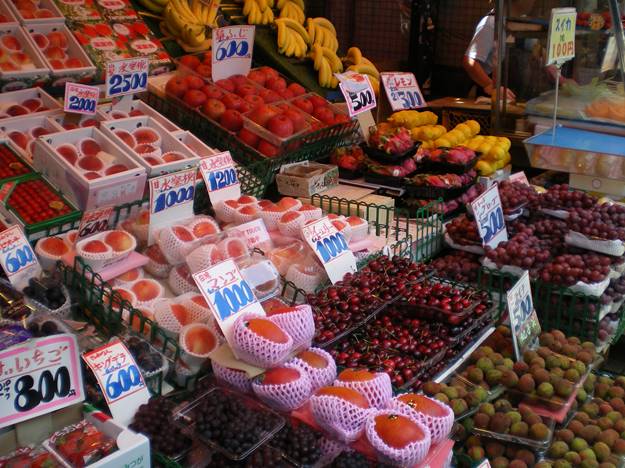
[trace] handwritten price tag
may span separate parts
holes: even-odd
[[[98,87],[91,86],[75,83],[66,82],[65,86],[64,105],[64,112],[82,114],[95,115],[100,91]]]
[[[338,231],[327,217],[325,217],[304,227],[302,232],[305,239],[321,261],[330,279],[333,284],[342,280],[346,273],[352,273],[356,271],[356,262],[353,253],[350,249],[343,234]]]
[[[194,280],[202,293],[219,324],[228,342],[231,343],[232,332],[232,326],[238,314],[244,312],[265,315],[264,310],[255,296],[249,284],[243,278],[233,259],[229,259],[193,275]]]
[[[149,244],[153,243],[154,235],[154,231],[166,225],[174,223],[178,220],[193,217],[193,205],[195,190],[195,185],[196,169],[189,169],[149,179],[150,191]]]
[[[29,277],[37,277],[41,272],[41,268],[37,258],[31,246],[20,227],[16,225],[4,231],[0,232],[0,263],[7,277],[13,286],[20,290],[27,286]]]
[[[560,65],[569,60],[575,57],[575,40],[576,18],[577,14],[575,8],[553,8],[551,12],[548,36],[547,53],[547,58],[546,65],[556,64]]]
[[[241,233],[244,237],[249,248],[252,249],[258,246],[262,251],[262,246],[266,245],[271,243],[271,239],[264,222],[262,219],[257,219],[231,228],[231,230]]]
[[[395,72],[389,73],[381,73],[382,82],[393,111],[407,110],[424,107],[426,104],[415,76],[411,73]]]
[[[103,394],[114,418],[123,424],[127,424],[132,418],[139,406],[149,401],[150,395],[143,378],[134,359],[124,344],[120,340],[103,346],[83,355],[84,362],[90,367],[97,379]]]
[[[68,334],[60,334],[49,337],[33,339],[0,352],[0,428],[1,428],[57,410],[84,400],[82,377],[76,336]]]
[[[85,212],[81,220],[76,238],[76,243],[78,241],[109,229],[109,220],[113,211],[113,206],[100,208]]]
[[[204,158],[200,160],[200,171],[205,183],[208,192],[209,198],[213,206],[223,201],[231,199],[238,199],[241,195],[240,184],[234,162],[229,152],[229,150],[210,157]]]
[[[540,336],[541,330],[540,324],[533,303],[531,288],[529,277],[529,272],[525,271],[524,273],[514,286],[507,293],[507,302],[515,352],[517,360],[521,360],[523,353],[536,337]]]
[[[524,171],[520,171],[512,174],[509,177],[509,181],[512,182],[519,182],[526,185],[530,185],[530,184]]]
[[[106,97],[110,98],[147,91],[149,66],[149,59],[146,57],[135,57],[133,58],[108,62],[106,65],[106,72],[105,89]]]
[[[368,76],[349,71],[344,73],[335,75],[339,81],[339,85],[347,104],[349,116],[352,117],[372,109],[377,106],[375,95]]]
[[[486,191],[471,203],[472,210],[477,223],[478,229],[484,246],[487,245],[495,249],[499,243],[508,240],[507,232],[497,184],[495,183]]]
[[[212,30],[212,79],[215,81],[227,78],[234,75],[247,75],[251,68],[253,50],[254,46],[255,26],[245,25],[247,26],[232,26],[214,29]]]

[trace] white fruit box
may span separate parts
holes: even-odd
[[[2,137],[12,141],[12,147],[17,151],[19,155],[32,162],[32,152],[37,133],[37,129],[45,129],[50,135],[64,130],[54,120],[50,119],[50,115],[40,113],[36,113],[8,119],[0,120],[0,130]],[[28,143],[24,149],[12,134],[14,132],[18,132],[28,137]]]
[[[45,63],[36,46],[24,29],[20,26],[9,26],[5,25],[0,28],[0,42],[6,36],[13,35],[22,47],[21,51],[29,57],[33,63],[32,67],[24,70],[6,71],[0,71],[0,92],[4,92],[45,85],[49,81],[50,70]],[[8,60],[9,52],[4,48],[0,48],[0,62]]]
[[[220,151],[212,148],[207,145],[193,134],[188,131],[181,130],[181,131],[173,133],[174,136],[186,146],[195,154],[201,158],[209,157],[220,153]]]
[[[62,111],[57,113],[52,114],[48,117],[64,130],[73,130],[78,128],[99,127],[99,123],[104,120],[102,116],[96,113],[95,115],[67,113]]]
[[[65,21],[64,15],[62,13],[58,8],[53,0],[38,0],[39,5],[38,10],[48,10],[52,15],[48,17],[43,17],[25,18],[19,10],[12,0],[9,0],[5,3],[8,3],[18,21],[24,25],[39,24],[61,23]]]
[[[199,163],[200,158],[196,155],[186,146],[174,136],[170,133],[157,121],[154,118],[146,116],[139,116],[126,119],[101,122],[101,130],[127,152],[134,160],[145,168],[149,178],[189,168],[197,167]],[[125,130],[131,133],[140,128],[148,128],[153,130],[160,136],[161,140],[160,148],[163,154],[174,151],[184,156],[184,159],[160,164],[152,166],[141,156],[114,133],[115,130]]]
[[[108,137],[105,133],[94,127],[88,127],[40,137],[35,146],[33,161],[34,168],[39,171],[79,208],[84,211],[100,207],[128,203],[143,198],[146,182],[146,170],[125,152],[117,142]],[[109,175],[103,175],[96,179],[87,179],[79,169],[57,153],[56,148],[63,144],[72,144],[78,148],[79,142],[86,138],[93,138],[103,151],[115,157],[114,164],[124,164],[129,169]]]
[[[170,132],[178,132],[182,131],[178,126],[165,117],[142,100],[136,99],[131,102],[129,112],[136,111],[140,112],[144,115],[154,118],[158,122],[166,129]],[[113,111],[111,103],[107,103],[98,106],[98,113],[104,117],[104,120],[118,120],[111,115]],[[130,115],[126,115],[124,118],[133,117]],[[115,112],[124,112],[122,111],[116,110]]]
[[[25,101],[33,99],[38,99],[46,109],[45,111],[32,112],[23,116],[35,114],[40,115],[47,115],[62,110],[62,105],[51,96],[40,88],[30,88],[26,89],[23,89],[0,93],[0,120],[7,118],[22,117],[22,116],[8,115],[5,113],[12,105],[20,105]]]
[[[72,32],[66,27],[64,23],[59,24],[28,24],[23,27],[30,36],[45,64],[50,69],[51,77],[51,86],[57,88],[64,87],[66,82],[89,83],[92,81],[96,73],[96,68],[83,48],[78,42]],[[36,39],[36,35],[42,35],[47,37],[52,32],[62,32],[67,40],[67,47],[65,51],[67,58],[75,58],[80,60],[84,66],[69,68],[57,69],[53,68],[51,63],[45,52],[48,49],[41,49],[37,43]]]
[[[4,21],[0,22],[0,27],[3,27],[7,25],[17,25],[18,20],[12,9],[7,5],[11,2],[0,2],[0,15],[7,19]]]

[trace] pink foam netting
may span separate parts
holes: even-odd
[[[318,348],[310,348],[307,350],[321,356],[329,363],[325,368],[317,368],[312,366],[305,361],[297,357],[292,358],[287,364],[292,364],[297,366],[304,370],[307,373],[312,385],[312,390],[315,391],[322,387],[332,385],[337,375],[337,370],[334,358],[327,352]]]
[[[245,207],[250,207],[250,205],[243,205],[236,210],[233,216],[233,221],[238,224],[243,224],[254,220],[260,218],[260,209],[257,208],[256,213],[252,214],[247,214],[241,213],[241,209]]]
[[[300,407],[307,401],[311,394],[311,382],[306,373],[300,368],[293,366],[300,374],[300,378],[296,381],[283,384],[273,385],[262,385],[256,379],[252,383],[252,389],[257,396],[269,406],[279,411],[288,412]]]
[[[293,350],[296,351],[310,347],[315,333],[315,328],[314,319],[311,307],[306,304],[302,304],[293,307],[291,312],[272,315],[269,319],[284,330],[293,340]]]
[[[371,406],[380,409],[385,408],[392,397],[392,387],[390,377],[385,372],[376,373],[373,379],[365,381],[345,381],[337,380],[334,385],[351,388],[359,392],[365,396]]]
[[[439,407],[447,413],[445,416],[439,417],[424,414],[411,407],[411,406],[399,400],[398,397],[394,397],[388,404],[388,408],[415,419],[427,427],[430,433],[432,444],[436,444],[444,440],[449,434],[452,428],[454,421],[454,414],[450,407],[435,399],[428,398],[431,402]]]
[[[295,219],[293,219],[287,222],[284,222],[281,220],[277,223],[278,229],[282,235],[289,237],[296,238],[301,238],[301,230],[307,220],[303,214]]]
[[[362,408],[343,399],[332,395],[313,395],[310,399],[312,415],[317,423],[333,437],[343,442],[351,443],[360,437],[364,430],[364,423],[371,409]]]
[[[367,237],[368,233],[368,227],[369,227],[367,223],[363,223],[356,226],[351,226],[350,224],[351,232],[351,236],[349,240],[353,242],[361,240]]]
[[[312,210],[300,210],[300,211],[304,216],[306,221],[319,219],[322,217],[323,213],[321,209],[321,208],[316,207],[318,208],[316,208]]]
[[[173,292],[177,295],[180,295],[191,292],[199,292],[197,286],[193,280],[189,281],[179,273],[178,268],[189,268],[185,265],[171,269],[168,279],[168,283]]]
[[[287,343],[276,343],[268,340],[252,332],[245,324],[245,320],[254,317],[249,314],[244,314],[236,320],[233,326],[233,342],[231,343],[234,353],[243,360],[258,367],[265,368],[275,367],[282,363],[288,356],[292,348],[293,340],[289,335]]]
[[[228,368],[221,365],[214,361],[211,361],[213,371],[216,378],[229,384],[240,391],[247,393],[252,393],[252,379],[248,376],[246,372]]]
[[[216,220],[209,216],[195,216],[187,225],[188,229],[193,232],[194,227],[198,224],[208,222],[216,228],[216,233],[214,234],[204,236],[199,238],[205,240],[213,236],[218,235],[221,231],[220,227]],[[195,237],[195,232],[194,235]]]
[[[168,262],[173,265],[177,265],[184,262],[185,258],[194,248],[197,244],[196,240],[185,242],[177,237],[172,229],[174,226],[169,226],[161,230],[159,234],[157,243]]]
[[[230,223],[234,221],[234,216],[236,212],[236,208],[231,207],[224,202],[221,202],[214,205],[214,208],[217,219],[221,221],[226,223]]]
[[[260,211],[260,215],[266,227],[269,231],[273,231],[278,229],[278,223],[280,219],[287,211]]]
[[[219,262],[213,262],[213,260],[218,255],[221,261],[221,255],[218,248],[215,244],[205,244],[207,245],[202,245],[196,248],[186,256],[186,262],[191,272],[196,273],[204,270]]]

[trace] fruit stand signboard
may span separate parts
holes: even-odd
[[[98,87],[75,83],[66,82],[65,86],[64,105],[64,111],[71,113],[91,115],[95,114],[100,91]]]
[[[41,271],[41,268],[37,258],[30,244],[27,240],[22,230],[19,226],[15,225],[10,228],[0,232],[0,264],[11,284],[20,291],[28,285],[28,279],[31,277],[38,277]]]
[[[541,329],[540,325],[533,303],[528,270],[524,273],[514,286],[507,293],[507,302],[514,346],[517,360],[521,360],[524,352],[534,339],[540,335]]]
[[[548,35],[547,54],[546,66],[554,64],[560,65],[569,60],[575,57],[575,34],[577,13],[575,8],[554,8],[551,12],[550,22]]]
[[[216,155],[204,158],[200,162],[200,171],[205,183],[211,203],[214,206],[221,202],[228,200],[237,199],[241,196],[241,190],[237,172],[229,150]]]
[[[369,77],[352,71],[349,71],[344,73],[335,75],[339,81],[339,86],[347,104],[348,113],[350,117],[354,117],[359,114],[375,108],[377,104],[375,96]]]
[[[113,61],[106,63],[105,93],[106,97],[110,98],[147,91],[149,64],[149,59],[146,57],[135,57],[135,58]]]
[[[396,72],[381,73],[382,82],[391,107],[393,111],[397,111],[413,109],[424,107],[426,103],[423,97],[414,73]]]
[[[255,30],[255,26],[247,25],[243,26],[232,26],[214,29],[212,32],[212,78],[214,82],[235,75],[242,75],[247,76],[251,68],[254,43]]]
[[[500,242],[508,240],[507,232],[497,184],[495,183],[481,195],[472,202],[471,205],[478,229],[483,245],[495,248]]]

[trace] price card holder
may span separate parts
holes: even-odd
[[[109,206],[88,211],[83,214],[78,230],[75,243],[81,240],[107,230],[109,229],[109,223],[113,210],[113,206]]]
[[[575,57],[575,40],[576,18],[577,14],[575,8],[555,8],[551,10],[548,36],[546,65],[553,65],[551,64],[561,65],[565,62]]]
[[[271,240],[270,236],[262,219],[257,219],[231,228],[231,230],[241,233],[244,237],[249,248],[252,249],[272,241]]]
[[[80,402],[84,400],[83,385],[79,353],[76,337],[70,334],[61,334],[48,337],[36,338],[9,348],[0,352],[0,429]]]
[[[389,102],[393,111],[399,111],[420,108],[427,105],[424,99],[414,74],[401,72],[386,72],[381,74],[382,82]]]
[[[41,273],[41,267],[35,254],[31,246],[20,227],[16,225],[0,232],[0,263],[7,277],[13,286],[20,291],[28,285],[28,281],[30,277],[38,277]]]
[[[374,92],[369,79],[367,75],[364,75],[350,71],[344,73],[335,75],[339,81],[339,86],[347,104],[348,116],[353,117],[361,113],[375,108],[377,104]]]
[[[541,328],[533,303],[531,288],[529,277],[529,272],[525,271],[524,273],[514,286],[507,293],[507,302],[514,346],[517,360],[521,360],[523,353],[528,347],[541,333]]]
[[[472,202],[471,206],[478,228],[484,246],[489,246],[495,249],[500,242],[508,240],[507,232],[502,208],[498,190],[498,184],[494,183],[481,195]]]
[[[529,186],[530,184],[524,171],[520,171],[512,174],[509,177],[509,181],[512,182],[518,182]]]
[[[155,242],[155,232],[163,227],[174,223],[179,220],[189,218],[193,216],[193,205],[195,190],[196,169],[189,169],[149,179],[150,191],[149,239],[148,240],[149,246]]]
[[[124,344],[120,340],[103,346],[83,355],[83,359],[94,373],[114,419],[125,425],[129,424],[139,406],[148,402],[150,395],[144,380],[134,359]]]
[[[338,231],[327,217],[323,218],[302,228],[303,237],[321,261],[330,279],[333,284],[342,280],[346,273],[352,273],[356,272],[356,261],[352,251],[350,250],[343,234]]]
[[[100,92],[98,87],[75,83],[66,82],[65,86],[64,105],[64,111],[68,113],[91,115],[95,115]]]
[[[116,98],[125,95],[129,95],[142,92],[147,91],[149,66],[149,59],[146,57],[136,57],[132,58],[107,62],[106,66],[105,89],[105,94],[107,98]]]
[[[249,313],[265,315],[264,310],[255,296],[249,284],[243,278],[237,266],[233,260],[229,259],[193,275],[194,280],[207,302],[229,344],[232,344],[232,326],[240,313]]]
[[[205,183],[211,203],[214,206],[220,202],[232,199],[238,199],[241,195],[240,183],[234,162],[228,150],[216,155],[201,159],[200,162],[200,171]]]
[[[244,26],[232,26],[214,29],[212,31],[212,77],[213,81],[224,79],[234,75],[247,75],[251,68],[252,59],[254,44],[255,26],[249,25]]]

